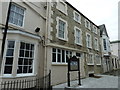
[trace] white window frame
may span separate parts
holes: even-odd
[[[100,55],[96,54],[95,55],[96,65],[101,65],[101,59]],[[97,61],[99,59],[100,62],[98,64]],[[98,57],[99,57],[100,58],[98,58]]]
[[[96,34],[98,34],[98,30],[96,26],[94,24],[93,27],[93,32]]]
[[[94,65],[94,54],[93,53],[89,53],[88,55],[87,53],[87,65]],[[92,55],[91,59],[92,57],[92,63],[90,63],[88,62],[90,58],[90,55]]]
[[[56,8],[62,12],[63,14],[68,15],[67,10],[67,4],[63,1],[61,0],[57,2],[57,4]],[[59,5],[60,3],[65,5],[65,11],[62,10]]]
[[[95,37],[94,40],[95,40],[94,43],[95,50],[99,50],[98,38]],[[97,39],[97,43],[96,41]]]
[[[88,33],[86,33],[86,45],[88,48],[92,48],[92,39],[91,35]],[[87,35],[89,35],[90,36],[90,40],[89,43],[90,41],[90,46],[88,46],[88,38]]]
[[[81,24],[81,15],[77,12],[75,10],[73,11],[74,19],[75,21]],[[76,20],[75,16],[76,18],[76,13],[78,15],[79,19],[80,20]]]
[[[25,8],[24,8],[21,6],[17,4],[13,3],[12,4],[19,8],[23,9],[24,11],[23,19],[22,26],[17,25],[13,23],[9,22],[10,25],[16,26],[22,28],[24,27],[25,15]]]
[[[57,48],[54,48],[55,49],[56,49],[56,52],[53,52],[53,48],[52,48],[52,64],[67,64],[66,56],[67,54],[70,59],[70,55],[72,56],[72,54],[71,55],[70,52],[73,53],[71,52],[73,51],[68,50]],[[57,53],[58,49],[60,49],[61,54],[61,58],[60,62],[57,61],[58,57],[58,51]],[[64,50],[65,62],[62,62],[62,50]],[[53,53],[56,55],[56,59],[54,63],[53,61]],[[68,55],[66,52],[68,51]]]
[[[67,41],[68,41],[68,32],[67,28],[68,26],[67,21],[66,21],[63,19],[59,17],[57,17],[56,20],[57,21],[56,30],[57,30],[56,37],[62,40]],[[59,20],[63,21],[64,23],[65,21],[65,27],[64,34],[64,38],[59,37]]]
[[[89,29],[90,31],[91,29],[90,24],[90,20],[89,22],[86,18],[85,21],[85,27]],[[87,27],[87,23],[88,21],[88,25]]]
[[[34,72],[35,66],[34,67],[35,59],[36,55],[35,57],[36,46],[35,43],[29,42],[22,40],[17,40],[13,39],[15,40],[11,39],[13,40],[8,39],[7,42],[10,41],[15,41],[14,45],[14,49],[13,60],[12,73],[10,74],[4,74],[5,66],[6,59],[4,60],[3,65],[3,70],[2,71],[3,77],[13,77],[14,72],[15,73],[15,77],[27,76],[31,76],[34,75],[35,70]],[[18,74],[17,71],[17,69],[15,67],[17,66],[18,68],[18,63],[19,55],[20,51],[19,53],[20,49],[20,42],[31,43],[29,44],[34,44],[34,56],[32,64],[32,73],[22,73]],[[7,50],[5,50],[4,57],[6,57]],[[16,45],[17,42],[19,44],[19,48],[16,47],[17,43]],[[15,57],[15,53],[18,52],[17,56],[18,54],[18,56]],[[14,64],[17,63],[17,65]],[[7,48],[7,45],[6,46]],[[16,61],[16,59],[17,59],[17,60]]]
[[[81,29],[75,26],[74,29],[75,34],[74,35],[75,39],[75,43],[78,45],[81,45],[82,47],[82,33]],[[80,32],[80,43],[77,42],[76,39],[77,41],[76,36],[77,35],[76,32],[77,30],[81,31]]]

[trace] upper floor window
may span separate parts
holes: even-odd
[[[90,26],[90,22],[86,19],[85,20],[85,27],[89,29],[90,30],[91,30]]]
[[[94,42],[95,50],[98,50],[98,39],[97,38],[93,39],[96,40]]]
[[[86,44],[88,48],[91,48],[91,35],[87,33],[86,36]]]
[[[106,39],[103,39],[103,42],[104,50],[107,50],[106,41]]]
[[[24,14],[25,10],[21,7],[17,5],[12,3],[10,12],[9,23],[11,23],[18,26],[22,27],[23,26],[24,18]]]
[[[97,31],[97,27],[93,25],[93,31],[96,35],[98,32]]]
[[[61,2],[57,2],[57,7],[56,8],[66,15],[67,15],[67,4],[63,1],[59,1]]]
[[[81,30],[77,27],[73,28],[75,29],[75,43],[79,45],[82,45],[82,34]]]
[[[57,37],[60,39],[68,41],[67,40],[67,32],[68,34],[67,29],[67,22],[64,20],[60,18],[57,18],[57,27],[56,25],[57,31]]]
[[[75,11],[74,12],[74,20],[79,23],[81,23],[81,17],[79,13]]]

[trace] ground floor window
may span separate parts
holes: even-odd
[[[52,62],[55,63],[67,63],[69,58],[72,57],[72,52],[70,51],[61,49],[53,48],[52,51]]]
[[[93,65],[94,63],[93,54],[91,53],[92,54],[88,54],[87,57],[87,63]]]
[[[16,71],[17,74],[22,74],[33,73],[33,67],[34,55],[35,45],[31,43],[20,41],[19,40],[18,46],[21,46],[19,47],[15,47],[15,45],[16,41],[8,41],[7,44],[7,48],[5,58],[5,63],[4,74],[12,74],[13,69],[14,69],[14,73]],[[17,64],[17,69],[13,68],[13,65],[14,65],[13,62]],[[15,51],[19,53],[17,54],[15,54]],[[17,55],[19,56],[16,56]]]
[[[101,57],[98,55],[97,54],[95,58],[96,60],[96,64],[101,65]]]

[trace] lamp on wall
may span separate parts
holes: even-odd
[[[35,30],[36,33],[40,31],[40,28],[38,26]]]

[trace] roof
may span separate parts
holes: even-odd
[[[112,44],[113,43],[120,43],[120,40],[115,40],[117,41],[113,41],[109,42]]]
[[[64,0],[67,5],[68,5],[75,10],[81,15],[88,20],[94,25],[98,28],[100,27],[98,26],[94,23],[88,18],[78,10],[68,2],[69,1]]]
[[[104,30],[107,37],[109,37],[107,32],[105,24],[101,24],[103,25],[99,25],[100,32],[100,36],[102,36]]]

